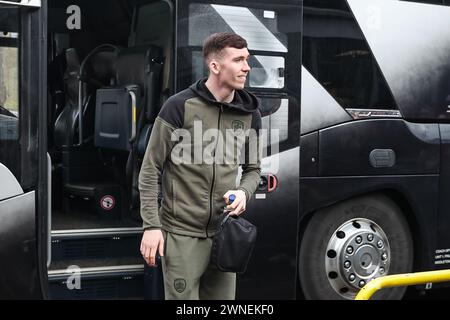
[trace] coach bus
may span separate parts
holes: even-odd
[[[450,138],[449,121],[450,105],[449,84],[450,10],[444,0],[415,2],[388,0],[247,0],[243,1],[165,0],[10,0],[0,2],[0,298],[103,299],[163,299],[161,267],[147,268],[138,250],[142,235],[137,178],[153,122],[165,100],[207,74],[201,53],[203,39],[214,32],[229,31],[242,35],[248,42],[251,70],[245,86],[261,100],[262,125],[269,133],[263,140],[262,176],[258,187],[244,216],[258,226],[258,240],[246,273],[238,276],[237,299],[353,299],[359,289],[372,279],[387,274],[447,268],[450,262],[449,203],[445,195],[450,179],[445,165]],[[379,291],[375,299],[401,299],[405,292],[405,287]]]

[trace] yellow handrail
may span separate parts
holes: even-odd
[[[372,280],[363,287],[359,292],[355,298],[355,300],[369,300],[374,293],[379,290],[385,288],[401,286],[418,285],[418,284],[435,283],[441,282],[450,281],[450,269],[442,270],[413,273],[392,275],[380,277]]]

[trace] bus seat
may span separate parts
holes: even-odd
[[[102,156],[102,161],[106,166],[101,171],[115,172],[118,174],[108,174],[96,181],[88,177],[79,178],[84,174],[78,174],[75,166],[67,172],[69,178],[65,180],[64,188],[64,211],[69,212],[72,206],[76,206],[80,199],[88,200],[95,205],[96,212],[103,216],[111,216],[120,217],[124,198],[123,190],[129,190],[129,177],[134,174],[134,165],[130,171],[127,166],[128,159],[134,159],[133,155],[140,146],[145,150],[142,146],[147,143],[149,134],[151,128],[148,123],[141,129],[139,125],[153,120],[156,116],[154,109],[158,107],[160,88],[160,74],[162,70],[160,48],[152,46],[137,47],[120,49],[115,60],[115,85],[105,86],[96,90],[95,101],[94,141],[93,146]],[[103,197],[110,199],[115,203],[114,208],[108,208],[101,205]],[[134,112],[132,93],[136,99]],[[95,64],[98,69],[105,70],[105,68]],[[75,161],[81,161],[81,157],[76,157]],[[71,171],[76,172],[75,176],[70,175]],[[75,153],[68,156],[74,157]]]
[[[115,76],[114,64],[115,60],[115,54],[102,52],[95,54],[89,62],[83,76],[85,82],[82,108],[83,126],[83,141],[79,142],[79,107],[78,103],[79,95],[80,63],[76,49],[66,49],[66,57],[67,67],[64,78],[65,84],[65,106],[55,122],[55,158],[61,158],[60,163],[54,162],[54,174],[60,176],[60,181],[63,192],[63,212],[69,212],[69,200],[75,196],[79,196],[83,198],[89,198],[85,191],[91,188],[91,193],[97,195],[102,193],[97,191],[105,187],[90,188],[102,181],[106,170],[99,152],[93,145],[93,141],[95,117],[95,93],[97,89],[114,82]],[[75,186],[79,186],[78,190]]]
[[[135,209],[138,202],[138,195],[136,183],[138,173],[140,169],[140,154],[144,153],[150,134],[151,126],[155,119],[160,106],[162,62],[162,53],[159,47],[151,45],[145,45],[123,49],[119,51],[116,63],[116,78],[118,87],[103,88],[97,91],[95,129],[94,143],[96,147],[128,153],[128,159],[123,168],[125,172],[126,190],[128,191],[130,208]],[[132,93],[136,98],[136,107],[134,112],[132,106]]]
[[[96,97],[95,124],[95,128],[94,145],[97,147],[116,150],[129,151],[131,150],[130,140],[132,136],[133,120],[132,100],[131,93],[135,96],[139,95],[137,87],[131,88],[120,87],[116,88],[105,88],[97,90]]]
[[[161,89],[161,83],[160,83],[163,60],[162,51],[160,47],[153,45],[143,45],[124,49],[119,52],[117,63],[117,79],[118,85],[126,86],[132,84],[139,86],[141,95],[139,100],[142,102],[143,118],[152,123],[156,117],[159,104],[159,97]],[[133,68],[129,67],[133,64]]]
[[[171,82],[171,65],[173,46],[173,6],[168,0],[160,0],[149,3],[142,3],[135,6],[133,13],[132,26],[129,41],[129,47],[147,46],[152,45],[160,48],[165,62],[162,66],[161,77],[158,81],[160,85],[159,96],[154,101],[147,104],[147,108],[146,117],[141,117],[139,125],[137,147],[134,153],[131,153],[127,163],[127,176],[131,182],[130,195],[130,207],[133,209],[139,209],[139,201],[138,178],[141,165],[149,139],[153,123],[162,105],[168,98],[171,92],[170,86]]]
[[[132,28],[129,39],[129,47],[152,44],[161,48],[166,62],[171,61],[173,48],[173,22],[174,12],[173,5],[167,0],[160,0],[149,3],[142,3],[136,6],[133,13],[133,17]],[[163,67],[162,78],[161,103],[165,102],[170,94],[170,86],[171,76],[170,78],[172,63],[165,63]]]
[[[66,63],[67,66],[64,75],[65,99],[65,105],[56,120],[54,134],[54,143],[56,147],[61,147],[64,145],[72,145],[74,142],[74,134],[78,112],[78,79],[80,64],[77,52],[75,48],[70,48],[65,51]]]
[[[144,157],[145,153],[150,137],[151,132],[153,127],[153,124],[145,124],[140,133],[140,135],[137,142],[137,157],[141,159]]]
[[[55,123],[54,141],[57,148],[64,146],[71,146],[80,143],[78,135],[78,118],[79,108],[78,104],[79,96],[79,83],[80,61],[76,49],[70,48],[65,52],[67,68],[64,75],[65,91],[65,104]],[[100,52],[93,57],[89,67],[88,73],[85,77],[87,80],[86,92],[83,104],[83,140],[88,139],[93,136],[94,130],[95,102],[95,92],[97,88],[110,84],[115,77],[114,67],[114,55],[110,52]]]
[[[160,48],[153,46],[139,46],[141,47],[126,48],[119,51],[116,63],[116,74],[117,86],[97,90],[96,103],[95,130],[94,145],[98,147],[117,150],[130,151],[133,143],[140,135],[141,127],[144,122],[153,122],[159,105],[161,62]],[[132,93],[136,98],[136,109],[134,115],[132,107]],[[133,130],[138,135],[133,137]]]

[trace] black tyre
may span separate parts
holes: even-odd
[[[375,194],[352,199],[319,211],[312,217],[306,228],[301,244],[299,258],[299,274],[302,290],[307,299],[333,300],[342,299],[353,299],[361,287],[374,278],[388,274],[395,274],[411,272],[413,261],[413,244],[409,228],[401,210],[392,200],[383,195]],[[405,287],[379,290],[371,299],[377,299],[390,300],[401,299],[406,289]]]

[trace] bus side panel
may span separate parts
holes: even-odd
[[[34,298],[37,299],[41,297],[40,288],[29,284],[35,283],[38,276],[36,265],[37,267],[36,246],[35,213],[35,191],[29,193],[23,194],[0,202],[0,218],[2,222],[0,225],[0,251],[2,254],[1,259],[3,262],[0,267],[0,299]]]
[[[263,175],[267,163],[271,162],[272,166],[278,162],[279,168],[278,172],[270,172],[276,175],[278,182],[277,188],[272,192],[262,193],[257,190],[253,196],[244,216],[258,226],[258,236],[255,248],[246,273],[238,277],[237,299],[295,299],[296,276],[297,238],[298,195],[299,189],[298,181],[299,173],[299,148],[293,148],[262,160]],[[255,198],[264,193],[265,198],[261,199]]]
[[[440,194],[439,201],[439,209],[437,241],[436,249],[434,259],[434,264],[437,269],[448,269],[450,264],[450,197],[448,196],[450,191],[450,165],[449,167],[450,159],[450,124],[439,124],[439,126],[441,137],[441,160],[439,190]]]
[[[437,124],[425,124],[409,123],[400,119],[393,120],[385,119],[372,119],[368,120],[354,121],[329,128],[320,131],[319,136],[319,176],[367,175],[410,174],[437,174],[439,170],[440,137]]]

